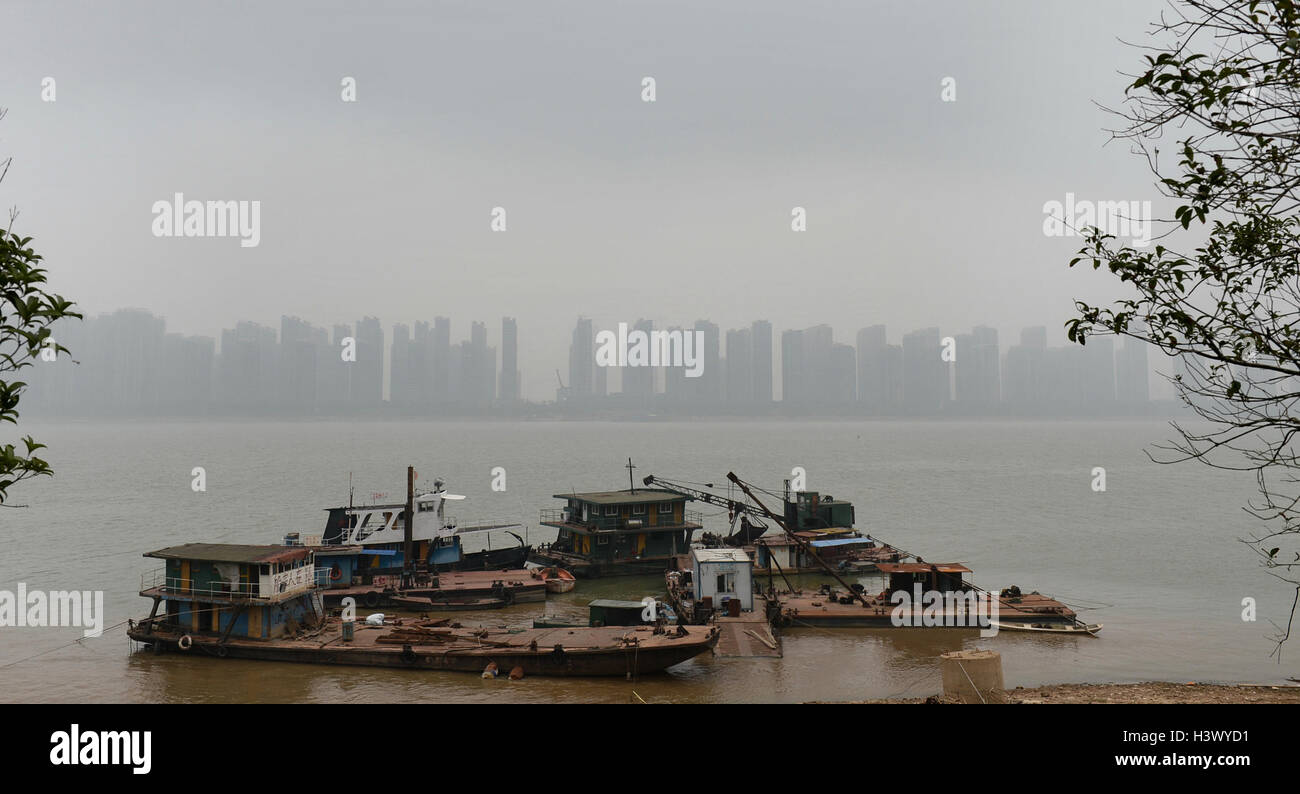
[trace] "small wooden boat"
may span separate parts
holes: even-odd
[[[572,591],[576,585],[576,580],[573,574],[566,570],[557,566],[552,566],[539,569],[538,576],[544,581],[547,593],[563,593]]]
[[[1103,628],[1103,624],[1089,624],[1077,623],[1073,624],[1055,623],[1030,623],[995,621],[991,621],[991,625],[1002,631],[1014,631],[1071,634],[1086,634],[1094,636]]]
[[[494,609],[502,608],[508,605],[507,601],[501,598],[485,597],[440,597],[434,596],[418,597],[395,595],[388,597],[388,602],[397,607],[429,612],[464,611]]]

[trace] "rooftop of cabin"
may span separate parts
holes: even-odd
[[[691,497],[665,489],[639,488],[634,491],[628,490],[580,493],[569,493],[553,494],[554,498],[580,501],[600,505],[613,505],[636,504],[688,501]]]
[[[876,567],[882,573],[927,573],[934,571],[941,573],[972,573],[971,569],[963,565],[955,563],[878,563]]]
[[[311,550],[305,547],[291,547],[272,545],[216,544],[208,543],[189,543],[147,552],[143,556],[152,558],[234,563],[288,563],[307,558],[311,554]]]

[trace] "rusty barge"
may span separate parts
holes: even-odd
[[[312,548],[222,544],[187,544],[149,552],[144,556],[164,560],[165,567],[142,578],[140,594],[154,602],[147,618],[129,621],[128,636],[156,653],[173,652],[242,659],[471,672],[486,668],[516,671],[523,675],[574,676],[642,675],[661,671],[713,649],[719,638],[715,627],[666,627],[556,628],[523,630],[462,628],[443,621],[392,622],[370,627],[327,615],[321,595],[329,568],[316,567]]]

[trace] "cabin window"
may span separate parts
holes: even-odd
[[[270,566],[266,564],[260,565],[260,575],[269,575],[270,571]]]
[[[632,515],[643,515],[647,514],[647,506],[643,504],[639,505],[633,505],[631,511]]]
[[[618,516],[618,509],[617,505],[606,505],[604,508],[604,516]]]
[[[724,573],[717,576],[717,593],[735,593],[735,573]]]
[[[609,537],[606,535],[597,536],[597,545],[607,545],[609,541]]]
[[[658,512],[661,514],[671,514],[673,511],[673,504],[670,502],[666,502],[664,503],[660,503],[658,507]]]

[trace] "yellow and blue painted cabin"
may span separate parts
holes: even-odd
[[[326,617],[319,593],[327,578],[327,569],[317,567],[312,548],[258,545],[192,543],[146,552],[145,557],[164,560],[164,567],[143,576],[140,595],[155,599],[151,619],[190,633],[210,633],[256,639],[270,639],[293,634],[299,627],[315,625]]]

